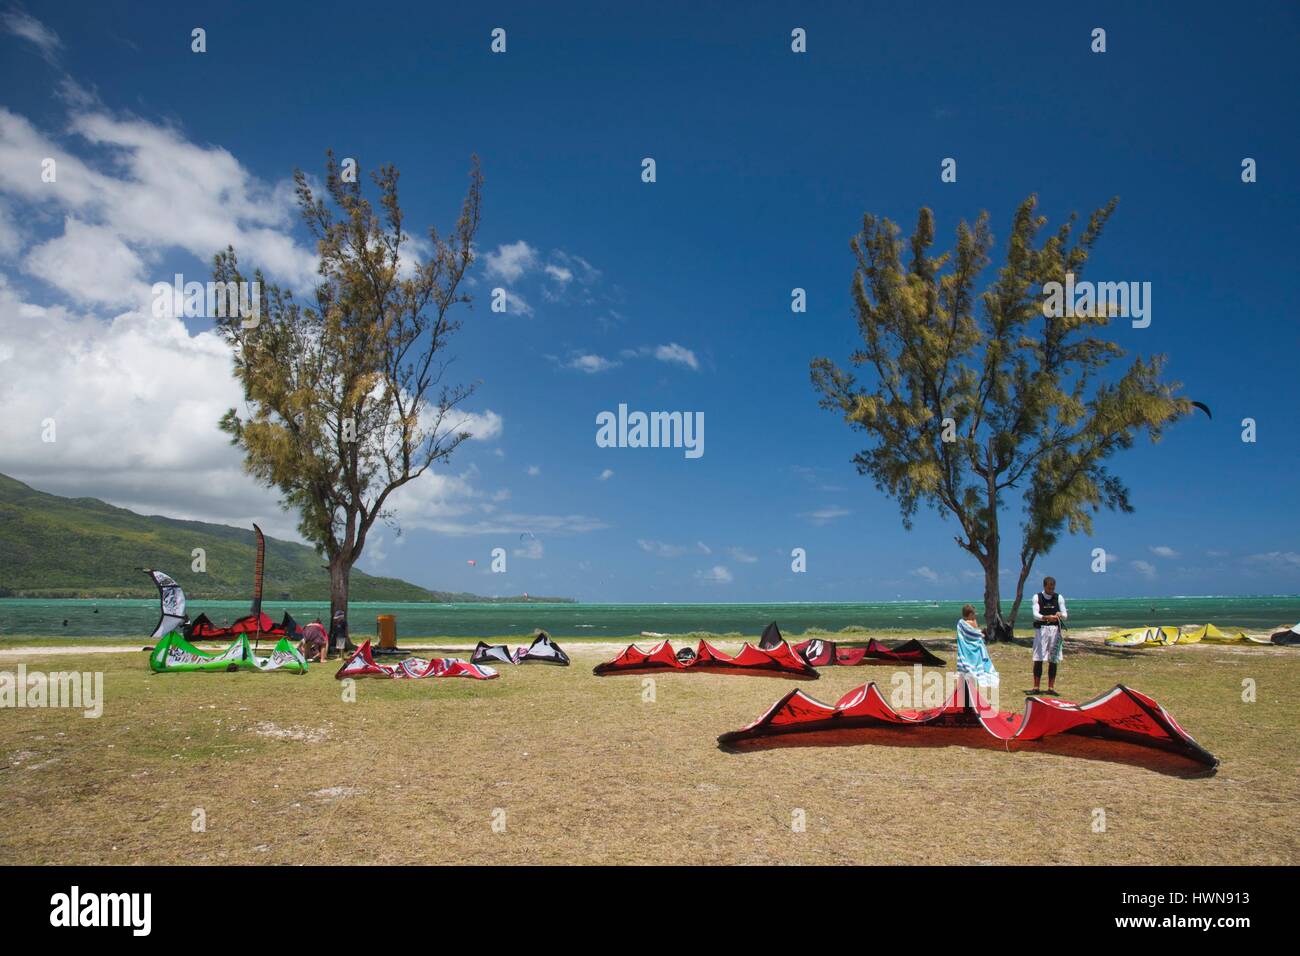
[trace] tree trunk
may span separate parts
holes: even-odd
[[[1034,558],[1030,557],[1027,562],[1023,563],[1018,577],[1015,597],[1009,621],[1010,626],[1013,627],[1018,615],[1023,600],[1024,586],[1031,571]]]
[[[350,573],[352,561],[340,553],[331,558],[329,568],[330,572],[331,600],[330,621],[333,621],[334,614],[341,611],[347,614]]]
[[[1000,604],[1000,588],[997,549],[995,545],[985,561],[985,590],[984,594],[985,630],[986,639],[992,642],[1010,640],[1012,635],[1011,627],[1002,618]]]

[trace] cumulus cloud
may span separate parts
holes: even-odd
[[[741,563],[755,563],[759,560],[756,556],[742,548],[738,547],[733,547],[729,549],[729,553],[733,559]]]
[[[0,402],[6,410],[0,420],[5,472],[53,494],[96,496],[126,508],[178,517],[243,524],[256,520],[279,536],[295,537],[296,520],[281,513],[274,494],[244,474],[240,456],[216,426],[221,414],[242,402],[242,394],[231,375],[229,348],[213,333],[189,334],[179,319],[154,317],[146,312],[125,312],[106,322],[95,316],[24,302],[0,274]],[[54,442],[41,440],[46,420],[54,422]]]
[[[582,534],[607,529],[607,523],[590,515],[521,513],[499,508],[511,498],[507,490],[490,491],[484,488],[478,468],[471,466],[458,473],[443,470],[430,471],[394,492],[390,500],[401,528],[425,530],[451,536],[506,535],[516,538],[527,530],[539,534],[564,535]]]
[[[150,298],[150,285],[145,276],[145,264],[140,255],[128,245],[113,228],[85,223],[72,216],[67,216],[63,234],[34,247],[24,259],[23,266],[26,272],[43,280],[78,304],[116,306],[126,303],[143,303]]]
[[[910,571],[911,574],[924,580],[932,584],[938,583],[940,579],[940,575],[929,567],[924,565]]]
[[[657,346],[654,350],[654,357],[660,361],[672,364],[678,364],[696,371],[699,369],[699,363],[694,352],[674,342],[666,345]]]
[[[1136,572],[1148,580],[1153,579],[1157,576],[1157,571],[1154,565],[1144,560],[1134,560],[1129,563]]]
[[[296,538],[297,516],[280,511],[277,494],[244,474],[241,454],[216,427],[225,410],[244,406],[226,344],[212,332],[190,333],[180,318],[153,315],[151,285],[155,280],[171,284],[174,275],[150,276],[151,265],[178,251],[196,256],[194,278],[206,278],[206,262],[215,251],[233,243],[246,265],[256,264],[292,288],[311,282],[317,258],[287,232],[295,216],[291,184],[260,182],[225,150],[191,144],[175,128],[113,117],[88,96],[74,98],[68,147],[42,133],[23,117],[0,107],[0,168],[31,173],[0,176],[0,255],[19,252],[11,222],[55,224],[54,234],[38,238],[19,262],[24,272],[44,283],[20,292],[13,275],[0,272],[0,430],[4,472],[54,494],[95,496],[137,511],[241,525],[256,520],[273,535]],[[469,431],[476,440],[490,440],[502,434],[502,418],[495,411],[453,410],[443,429]],[[56,182],[40,182],[41,159],[56,159]],[[45,421],[53,422],[55,442],[41,441]]]
[[[1149,550],[1158,557],[1170,559],[1179,557],[1179,552],[1171,547],[1163,545],[1149,547]]]
[[[511,283],[516,282],[528,272],[536,268],[538,261],[538,252],[524,240],[519,240],[513,243],[499,245],[495,251],[484,254],[485,274],[490,278],[499,278]]]
[[[267,183],[250,174],[226,149],[189,143],[176,129],[135,118],[120,119],[99,108],[74,108],[68,123],[73,145],[88,147],[96,161],[84,160],[14,112],[0,106],[0,169],[29,171],[0,177],[0,190],[18,211],[24,205],[39,207],[42,216],[57,210],[63,217],[62,244],[49,245],[25,267],[69,296],[88,260],[100,267],[91,278],[96,289],[75,298],[119,308],[144,308],[153,281],[171,281],[173,276],[147,276],[142,267],[157,260],[161,251],[179,247],[199,259],[193,277],[207,280],[207,263],[215,252],[232,244],[244,263],[260,267],[273,279],[297,290],[309,288],[315,277],[316,255],[288,234],[297,214],[290,180]],[[42,160],[55,160],[56,182],[41,181]],[[59,265],[75,270],[64,277]]]
[[[598,476],[597,480],[602,481],[606,481],[613,477],[615,473],[612,469],[605,468]]]
[[[0,273],[0,401],[6,412],[0,419],[0,436],[5,472],[52,494],[95,496],[135,511],[242,525],[256,521],[275,536],[296,538],[296,517],[280,511],[277,495],[244,474],[241,454],[216,427],[226,409],[242,407],[242,394],[232,375],[227,344],[210,331],[190,335],[181,320],[140,311],[123,312],[107,322],[94,314],[24,302]],[[455,412],[454,422],[480,438],[496,437],[503,430],[500,414]],[[41,441],[46,419],[53,421],[55,442]]]
[[[709,569],[696,572],[696,578],[702,582],[716,584],[727,584],[733,582],[733,575],[726,566],[720,565],[716,565]]]
[[[579,370],[589,374],[595,374],[615,368],[621,363],[614,361],[593,353],[576,353],[568,361],[564,363],[564,367]]]

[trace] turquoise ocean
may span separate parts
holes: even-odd
[[[853,626],[886,636],[891,632],[910,630],[953,630],[962,602],[930,602],[667,604],[516,604],[352,603],[349,626],[358,635],[374,633],[377,614],[396,614],[399,637],[462,637],[526,635],[539,628],[563,638],[603,638],[636,635],[644,631],[682,634],[694,631],[757,636],[766,624],[775,620],[786,634],[797,635],[812,627],[834,631]],[[1067,596],[1072,629],[1212,623],[1260,632],[1300,621],[1300,596],[1074,599]],[[140,638],[149,634],[158,618],[158,600],[90,600],[0,599],[0,638],[13,635]],[[301,624],[329,615],[326,602],[266,602],[263,610],[277,621],[286,610]],[[215,622],[232,621],[249,611],[247,602],[191,600],[188,611],[193,618],[203,611]],[[1027,605],[1021,609],[1018,630],[1025,631],[1029,613]]]

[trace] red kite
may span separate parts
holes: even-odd
[[[456,658],[427,660],[411,657],[394,664],[381,664],[375,662],[371,653],[371,642],[367,640],[353,655],[346,660],[335,675],[336,679],[371,677],[398,679],[414,679],[450,677],[463,677],[481,680],[493,679],[499,676],[496,670]]]
[[[693,653],[684,648],[681,656],[675,653],[669,641],[664,641],[648,652],[643,651],[633,643],[614,659],[596,666],[592,672],[599,676],[615,673],[638,672],[657,670],[694,671],[713,671],[743,673],[776,673],[786,676],[814,679],[819,677],[818,672],[798,655],[783,641],[773,649],[761,649],[746,642],[738,654],[731,657],[702,639]]]
[[[833,707],[820,702],[795,689],[786,695],[756,721],[742,729],[720,735],[719,744],[733,744],[784,734],[868,727],[980,727],[1009,747],[1021,741],[1036,741],[1052,735],[1068,733],[1118,740],[1170,751],[1214,769],[1220,761],[1202,747],[1154,700],[1121,684],[1083,705],[1035,696],[1027,697],[1024,715],[996,711],[982,699],[973,683],[963,679],[943,707],[920,710],[893,710],[873,681],[848,692]]]
[[[837,665],[852,666],[871,664],[920,664],[924,666],[944,666],[946,662],[929,651],[919,640],[913,639],[892,648],[872,638],[865,647],[840,647],[836,642],[817,639],[806,640],[794,646],[793,650],[814,667]]]

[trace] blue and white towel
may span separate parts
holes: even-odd
[[[999,685],[999,676],[989,656],[982,632],[964,619],[959,619],[957,626],[957,669],[959,673],[969,675],[981,687],[995,687]]]

